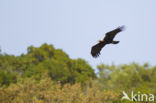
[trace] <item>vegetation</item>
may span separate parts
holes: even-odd
[[[134,63],[123,65],[116,66],[114,65],[109,65],[101,64],[97,66],[99,72],[95,75],[94,70],[85,60],[78,58],[80,59],[72,59],[64,52],[60,49],[54,49],[53,45],[43,44],[42,46],[37,48],[32,46],[28,47],[27,52],[28,53],[17,56],[0,53],[0,103],[131,103],[130,101],[126,100],[121,101],[122,95],[122,91],[125,91],[129,94],[132,90],[136,92],[139,91],[142,93],[147,93],[156,94],[156,66],[153,67],[148,64],[140,65]]]

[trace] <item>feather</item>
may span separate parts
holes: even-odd
[[[117,33],[118,33],[124,30],[124,28],[126,27],[123,26],[119,27],[109,32],[107,32],[103,40],[95,45],[93,47],[92,45],[91,51],[91,55],[96,58],[97,57],[100,55],[100,52],[105,45],[108,44],[112,43],[113,44],[117,44],[120,42],[118,41],[113,41],[113,40]]]

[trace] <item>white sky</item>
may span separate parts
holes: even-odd
[[[156,0],[0,0],[0,46],[3,52],[10,54],[19,55],[26,52],[27,47],[31,45],[37,46],[37,47],[44,43],[53,44],[56,48],[60,48],[64,50],[71,58],[82,58],[88,61],[91,65],[95,66],[100,63],[109,64],[113,63],[116,64],[121,64],[133,62],[141,63],[148,62],[154,66],[156,63]],[[108,45],[102,50],[100,58],[96,59],[91,57],[90,52],[91,46],[97,43],[98,39],[103,38],[105,33],[121,25],[125,25],[127,27],[125,31],[117,35],[115,39],[121,42],[117,45]]]

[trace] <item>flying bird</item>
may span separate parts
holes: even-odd
[[[103,47],[107,44],[117,44],[121,41],[115,41],[113,40],[117,33],[118,33],[124,30],[125,28],[125,26],[121,26],[111,31],[106,33],[104,38],[98,41],[100,42],[96,44],[97,45],[92,46],[91,51],[91,55],[96,58],[97,57],[100,55],[100,52]]]

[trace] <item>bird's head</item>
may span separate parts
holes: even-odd
[[[99,42],[103,42],[105,40],[101,39],[99,40],[97,41]]]

